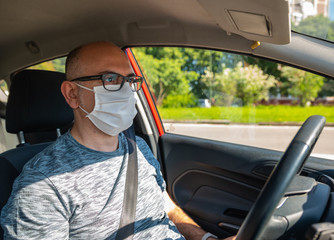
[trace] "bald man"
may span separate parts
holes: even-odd
[[[136,114],[134,92],[140,89],[142,78],[135,75],[124,52],[113,44],[105,42],[96,42],[78,47],[69,53],[66,64],[66,74],[67,80],[62,83],[61,92],[74,113],[74,124],[71,130],[28,162],[14,184],[12,194],[1,215],[1,223],[5,233],[5,239],[114,239],[119,225],[123,200],[128,154],[127,141],[122,132],[130,126]],[[178,207],[172,203],[165,190],[165,183],[161,175],[159,164],[142,138],[137,138],[138,168],[138,192],[134,239],[216,239],[204,231]]]

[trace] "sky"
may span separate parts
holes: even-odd
[[[334,21],[334,0],[330,0],[330,11],[329,9],[330,13],[329,11],[329,17],[331,21]]]

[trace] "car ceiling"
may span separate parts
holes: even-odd
[[[0,44],[0,78],[9,79],[10,74],[22,68],[44,60],[66,55],[72,49],[81,44],[98,40],[112,41],[120,47],[150,45],[187,46],[206,47],[246,53],[286,62],[330,76],[334,76],[333,44],[314,39],[294,33],[290,36],[288,1],[284,0],[150,0],[70,0],[47,1],[43,0],[0,0],[0,29],[1,33]],[[261,45],[254,50],[250,47],[254,41],[260,41]],[[326,45],[318,46],[318,42]],[[256,32],[259,28],[262,32]]]

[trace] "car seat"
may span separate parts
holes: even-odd
[[[63,73],[40,70],[23,70],[12,77],[6,112],[6,131],[18,135],[20,144],[15,148],[0,154],[0,212],[6,203],[10,195],[12,188],[12,184],[21,171],[25,163],[48,145],[64,132],[70,128],[73,122],[73,112],[66,102],[60,91],[61,82],[65,80],[65,74]],[[3,240],[3,231],[0,227],[0,240]]]

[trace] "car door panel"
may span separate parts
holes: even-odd
[[[235,234],[261,190],[267,177],[283,154],[282,152],[235,144],[185,136],[174,134],[166,133],[160,136],[159,142],[160,152],[168,191],[177,204],[183,208],[186,212],[207,230],[217,232],[224,236],[231,234]],[[322,161],[317,158],[312,158],[310,163],[302,174],[309,175],[316,178],[323,175],[323,164],[317,168],[316,162]],[[334,167],[332,162],[330,169]]]
[[[242,222],[260,191],[265,181],[264,177],[251,172],[260,164],[264,163],[272,163],[281,157],[281,153],[277,152],[239,145],[166,133],[160,137],[159,143],[165,171],[165,177],[169,191],[174,199],[188,214],[199,222],[204,228],[208,229],[217,228],[211,231],[219,232],[223,235],[234,233],[233,226],[235,230]],[[225,231],[224,224],[229,225],[230,231]]]

